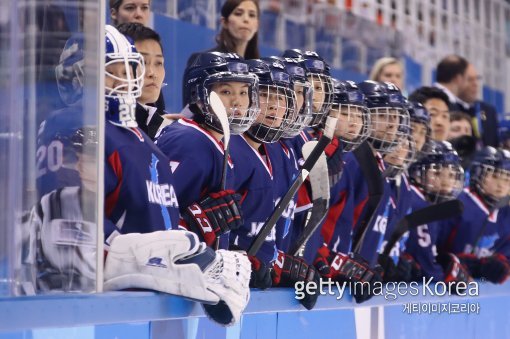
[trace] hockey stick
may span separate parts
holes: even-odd
[[[364,209],[365,210],[364,217],[358,223],[358,232],[354,235],[352,244],[353,252],[355,253],[359,253],[368,229],[374,218],[384,193],[383,178],[372,149],[367,141],[363,141],[353,152],[358,162],[366,182],[368,193],[368,199]]]
[[[322,153],[317,162],[310,172],[309,178],[310,182],[313,206],[307,217],[304,227],[299,237],[291,248],[289,253],[295,256],[302,256],[305,247],[308,240],[319,226],[326,216],[328,211],[330,195],[330,191],[328,175],[327,160],[325,154]],[[303,145],[302,152],[305,159],[308,158],[319,141],[310,141]]]
[[[224,153],[223,160],[222,174],[220,186],[220,190],[226,190],[226,181],[228,165],[229,152],[230,130],[228,118],[226,110],[221,100],[215,91],[211,91],[209,98],[209,102],[213,112],[219,121],[223,132],[223,149]],[[217,236],[215,245],[215,249],[218,250],[220,242],[219,240],[221,237]]]
[[[220,122],[223,133],[223,152],[224,150],[223,165],[221,183],[221,190],[225,190],[226,186],[226,180],[228,164],[229,152],[230,130],[227,112],[221,100],[215,91],[211,91],[209,98],[209,102],[211,106],[213,112]]]
[[[256,254],[279,219],[289,203],[294,197],[300,187],[304,182],[325,148],[330,143],[335,131],[337,120],[337,118],[329,117],[328,115],[324,129],[324,133],[311,153],[301,168],[299,175],[294,181],[288,191],[278,204],[269,218],[263,226],[248,249],[247,254],[253,256]]]
[[[382,255],[388,256],[392,248],[407,231],[416,227],[422,225],[437,221],[451,218],[463,213],[464,205],[460,200],[455,199],[420,209],[406,216],[398,222],[386,245]]]

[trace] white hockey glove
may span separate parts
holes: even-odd
[[[224,325],[229,325],[239,320],[241,314],[249,300],[249,280],[251,272],[251,266],[245,254],[221,250],[215,252],[199,241],[195,233],[179,230],[161,231],[144,234],[134,233],[116,236],[112,241],[106,260],[104,272],[105,280],[104,286],[105,290],[114,290],[132,288],[144,288],[182,296],[211,305],[204,306],[207,314],[214,320]]]

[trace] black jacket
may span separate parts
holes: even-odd
[[[484,146],[488,146],[499,147],[498,127],[499,127],[498,119],[498,115],[495,107],[483,101],[477,101],[467,110],[459,105],[459,110],[464,112],[470,115],[471,117],[476,118],[481,125],[480,131],[482,143],[483,141]]]

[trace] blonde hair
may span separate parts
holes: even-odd
[[[402,74],[404,78],[404,66],[401,61],[395,58],[391,57],[384,57],[379,59],[378,59],[373,66],[370,73],[369,78],[370,80],[379,81],[379,78],[382,72],[383,68],[389,65],[395,64],[399,65],[402,70]]]

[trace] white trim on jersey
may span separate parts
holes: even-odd
[[[271,161],[269,157],[270,156],[266,156],[267,162],[263,159],[259,152],[255,149],[249,144],[244,136],[245,135],[240,135],[242,138],[253,152],[254,152],[260,161],[264,166],[271,178],[272,181],[273,179],[272,168]]]
[[[188,122],[183,119],[179,119],[177,122],[185,126],[190,127],[198,131],[208,138],[215,146],[218,149],[222,155],[224,155],[224,151],[222,146],[221,145],[215,138],[205,131],[199,126],[198,126],[191,122]],[[232,161],[229,156],[228,162],[231,169],[233,168],[233,164]]]
[[[485,214],[489,216],[488,221],[495,223],[497,220],[497,218],[499,210],[495,209],[490,215],[490,212],[481,199],[468,188],[465,188],[464,191],[475,203]]]

